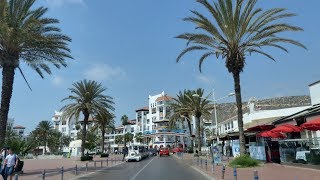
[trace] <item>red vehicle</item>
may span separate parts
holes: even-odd
[[[161,148],[159,152],[160,158],[162,155],[166,155],[169,156],[169,152],[170,154],[169,149],[170,148]]]
[[[184,152],[182,147],[176,147],[172,149],[173,155],[175,153]]]

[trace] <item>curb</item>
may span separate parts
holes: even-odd
[[[104,171],[112,167],[114,167],[125,163],[126,162],[121,162],[121,163],[114,165],[106,167],[102,169],[96,170],[96,171],[85,174],[78,176],[75,177],[70,179],[71,180],[75,180],[79,178],[83,178],[84,177],[89,176],[98,172]]]
[[[209,175],[205,172],[195,166],[191,165],[189,166],[196,171],[201,174],[206,178],[211,180],[215,180],[215,178],[214,177]],[[175,155],[172,156],[179,160],[182,160],[182,158],[178,157]]]
[[[196,171],[201,174],[208,179],[212,180],[216,180],[215,179],[214,177],[209,175],[200,169],[194,166],[191,166],[191,168],[192,168]]]

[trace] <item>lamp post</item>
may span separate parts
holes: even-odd
[[[217,114],[216,105],[217,101],[221,100],[225,98],[230,97],[235,95],[235,93],[231,92],[233,93],[230,93],[227,95],[218,99],[215,99],[215,92],[213,88],[212,95],[212,99],[209,99],[201,97],[197,94],[193,94],[192,96],[194,97],[198,97],[202,99],[206,99],[212,101],[213,103],[214,108],[215,120],[215,132],[217,144],[219,142],[218,131],[218,121]],[[213,121],[211,125],[213,126]]]

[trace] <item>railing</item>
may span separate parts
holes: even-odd
[[[55,178],[63,180],[65,176],[65,173],[69,172],[68,173],[73,175],[76,176],[82,173],[88,173],[88,171],[92,171],[116,165],[123,161],[121,157],[115,157],[108,159],[104,160],[90,161],[85,163],[80,166],[79,167],[77,163],[74,167],[65,168],[63,167],[52,170],[53,169],[47,170],[49,169],[43,169],[42,172],[38,172],[28,173],[28,175],[38,175],[43,180],[45,180],[47,177],[58,176],[61,178]],[[23,174],[16,173],[14,177],[14,180],[18,180],[20,176],[21,178],[25,177],[25,175]]]

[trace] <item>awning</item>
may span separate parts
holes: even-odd
[[[249,123],[244,124],[244,129],[249,129],[254,127],[259,126],[270,124],[275,120],[279,118],[280,117],[269,117],[271,118],[266,118],[256,119]]]
[[[287,137],[283,134],[279,132],[266,131],[262,132],[256,135],[259,137],[263,137],[274,138],[285,138]]]
[[[320,130],[320,117],[319,117],[317,118],[316,118],[305,123],[301,125],[301,127],[308,130],[315,131]]]
[[[270,131],[275,132],[287,133],[298,132],[302,131],[302,127],[301,129],[300,127],[289,124],[285,124],[278,126]]]
[[[246,132],[253,132],[264,131],[273,129],[275,126],[273,125],[257,125],[259,126],[255,126],[247,129]]]

